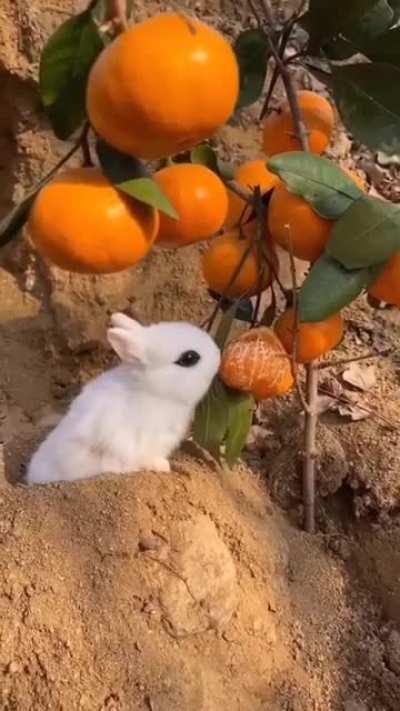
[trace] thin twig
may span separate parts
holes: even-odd
[[[291,75],[284,63],[275,44],[271,29],[274,25],[274,18],[271,6],[268,0],[262,0],[262,4],[267,24],[263,27],[278,69],[282,78],[293,120],[295,133],[300,143],[302,150],[308,151],[308,134],[304,123],[302,117]]]
[[[261,121],[267,113],[272,96],[278,79],[280,75],[280,68],[276,63],[274,69],[269,85],[267,93],[262,110],[261,111],[259,119]],[[284,29],[281,38],[279,49],[279,55],[283,61],[284,59],[285,51],[294,25],[296,21],[292,18]]]
[[[86,122],[81,135],[80,143],[82,151],[83,157],[83,167],[92,167],[94,164],[91,155],[88,137],[90,129],[90,125],[89,122]]]
[[[315,361],[306,365],[307,408],[305,412],[304,455],[303,468],[303,495],[305,516],[304,517],[304,527],[307,532],[313,532],[315,528],[315,468],[316,448],[315,444],[317,423],[318,365]],[[307,131],[303,121],[297,96],[291,73],[283,61],[275,44],[272,32],[274,25],[274,17],[269,0],[261,0],[266,21],[264,28],[270,47],[283,82],[294,126],[294,132],[300,144],[302,150],[309,151],[309,145]]]
[[[386,426],[394,430],[400,430],[400,422],[393,422],[393,420],[390,420],[376,411],[369,408],[366,405],[352,402],[345,394],[339,395],[332,393],[329,388],[319,385],[319,392],[328,397],[349,406],[355,405],[358,409],[362,410],[370,416],[382,421]]]
[[[335,361],[330,361],[320,364],[319,367],[320,370],[330,368],[341,367],[341,366],[365,360],[374,359],[382,357],[386,357],[392,355],[393,353],[392,349],[388,349],[378,353],[372,352],[359,356],[346,358]]]
[[[310,410],[309,405],[304,395],[299,379],[297,358],[300,326],[299,321],[298,295],[297,293],[298,289],[296,268],[291,237],[289,232],[289,241],[288,239],[289,251],[290,266],[292,285],[292,303],[294,316],[293,335],[293,344],[291,356],[291,361],[293,374],[298,395],[303,409],[306,414],[309,414]]]
[[[127,14],[127,0],[107,0],[107,8],[106,21],[108,25],[108,29],[112,29],[117,32],[121,32],[127,29],[128,25]]]
[[[254,189],[254,204],[256,215],[257,224],[256,241],[257,257],[260,269],[258,274],[257,295],[256,301],[253,313],[252,324],[252,328],[257,324],[261,301],[261,296],[263,288],[264,272],[264,267],[262,255],[262,245],[265,238],[265,208],[262,200],[262,196],[260,186],[256,186]]]
[[[316,443],[316,432],[318,417],[317,403],[318,401],[318,364],[315,360],[308,364],[306,371],[306,379],[308,410],[306,416],[304,438],[304,449],[303,478],[304,526],[307,533],[315,533],[315,461],[317,456]]]
[[[223,179],[224,184],[235,194],[244,201],[248,204],[253,204],[253,199],[252,195],[238,184],[237,182],[233,180]]]

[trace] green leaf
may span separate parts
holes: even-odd
[[[220,176],[226,179],[227,180],[233,180],[235,171],[234,165],[225,161],[218,160],[218,167]]]
[[[222,350],[230,333],[233,323],[235,319],[247,322],[251,322],[253,315],[253,304],[249,298],[239,298],[232,303],[224,312],[220,320],[214,339],[217,344],[220,348]],[[220,304],[220,308],[223,308],[224,304]]]
[[[352,44],[349,39],[340,35],[337,35],[327,42],[323,47],[323,52],[329,59],[334,60],[341,60],[348,59],[354,56],[358,51],[357,47]]]
[[[48,116],[55,134],[59,139],[67,139],[81,124],[86,117],[85,98],[87,78],[91,67],[104,45],[90,11],[86,11],[69,19],[60,26],[50,38],[45,46],[41,56],[39,74],[39,90],[43,106]]]
[[[168,199],[161,190],[158,184],[152,178],[136,178],[118,184],[116,187],[123,192],[132,197],[163,212],[168,216],[174,219],[178,219],[179,215]]]
[[[345,306],[350,303],[378,277],[377,269],[381,270],[382,266],[352,270],[347,270],[338,262],[324,253],[313,265],[302,286],[299,295],[299,317],[301,322],[316,322],[323,321],[339,311]]]
[[[133,178],[137,178],[150,177],[150,174],[143,163],[138,159],[123,153],[112,147],[99,138],[96,143],[96,150],[100,165],[104,173],[113,184],[117,185]]]
[[[302,18],[302,25],[310,35],[310,53],[317,52],[323,44],[339,33],[344,31],[351,26],[353,22],[365,14],[376,4],[377,0],[335,0],[334,4],[332,0],[310,0],[308,12]]]
[[[399,20],[400,16],[400,0],[388,0],[389,4],[391,7],[393,11],[394,15],[393,24]]]
[[[285,183],[289,191],[305,199],[319,215],[327,219],[337,219],[358,199],[364,194],[356,185],[342,170],[331,161],[309,153],[298,151],[277,155],[267,161],[268,169],[277,174]]]
[[[232,465],[240,455],[246,442],[252,422],[255,405],[254,399],[251,396],[233,392],[229,392],[229,405],[228,409],[229,415],[228,428],[225,439],[225,457],[229,465]]]
[[[358,42],[363,42],[368,39],[379,36],[387,30],[391,25],[394,19],[394,12],[387,0],[378,0],[367,12],[358,19],[353,21],[347,32],[348,36]]]
[[[236,109],[240,109],[253,103],[258,100],[262,92],[265,80],[267,65],[270,54],[268,39],[263,31],[259,29],[254,29],[245,31],[239,35],[234,44],[234,49],[239,66],[240,76],[240,88],[239,97],[237,102]]]
[[[373,150],[381,151],[389,155],[400,153],[400,92],[396,89],[400,84],[400,69],[387,64],[361,63],[333,68],[333,86],[336,103],[344,123],[355,138]]]
[[[190,156],[191,163],[203,165],[207,167],[214,172],[218,173],[218,161],[217,156],[215,152],[212,147],[207,144],[203,144],[198,146],[192,150]]]
[[[353,204],[336,224],[326,248],[327,253],[342,264],[346,269],[358,269],[375,265],[385,262],[396,252],[400,250],[400,207],[385,201],[370,197],[362,197]]]
[[[208,392],[198,406],[196,410],[193,428],[193,435],[196,442],[219,460],[221,447],[223,441],[227,431],[229,422],[229,412],[227,406],[227,390],[223,383],[217,378],[215,378]]]
[[[172,218],[177,219],[179,215],[168,199],[161,190],[159,186],[150,176],[147,170],[141,161],[118,151],[104,142],[98,139],[96,149],[100,164],[104,173],[117,189],[132,197],[163,212]]]
[[[363,53],[375,62],[380,62],[400,66],[400,27],[396,27],[389,30],[379,37],[364,43],[362,49]]]

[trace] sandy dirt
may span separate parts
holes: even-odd
[[[397,711],[400,707],[400,586],[399,369],[400,315],[395,310],[373,311],[364,299],[346,312],[347,334],[335,357],[340,358],[386,349],[391,355],[361,364],[371,369],[366,390],[349,384],[346,367],[323,371],[318,466],[318,534],[312,537],[299,530],[302,513],[299,479],[302,441],[298,401],[293,395],[259,408],[243,462],[232,471],[222,471],[188,443],[174,459],[172,475],[145,473],[127,477],[107,477],[79,484],[28,488],[17,483],[37,442],[56,423],[83,383],[112,363],[103,339],[109,313],[119,308],[148,321],[171,318],[201,322],[213,306],[200,276],[197,248],[172,253],[156,251],[136,269],[110,277],[82,277],[47,268],[21,240],[1,252],[0,287],[0,709],[6,711],[368,711]],[[0,217],[67,149],[52,138],[38,109],[35,81],[40,48],[51,29],[84,3],[0,0]],[[343,164],[358,167],[378,193],[396,200],[396,168],[379,166],[339,131],[331,155]],[[252,124],[257,111],[252,109],[242,120],[224,128],[215,140],[222,157],[239,159],[259,156],[259,136]],[[229,34],[237,32],[244,15],[230,3],[198,3],[199,12]],[[138,7],[139,18],[158,5]]]

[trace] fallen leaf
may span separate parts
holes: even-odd
[[[366,366],[356,362],[353,362],[342,374],[342,378],[345,383],[349,384],[358,389],[365,392],[373,388],[376,383],[376,368],[374,365]]]
[[[349,404],[342,404],[338,405],[337,411],[341,416],[345,417],[349,417],[353,421],[359,421],[370,417],[372,413],[364,408],[360,407],[356,404]]]
[[[316,410],[318,415],[324,414],[326,412],[333,410],[337,407],[337,399],[328,395],[319,395],[317,401]]]

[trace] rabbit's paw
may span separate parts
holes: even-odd
[[[165,458],[161,457],[157,457],[150,461],[147,466],[148,469],[153,471],[162,472],[169,472],[171,471],[169,461]]]

